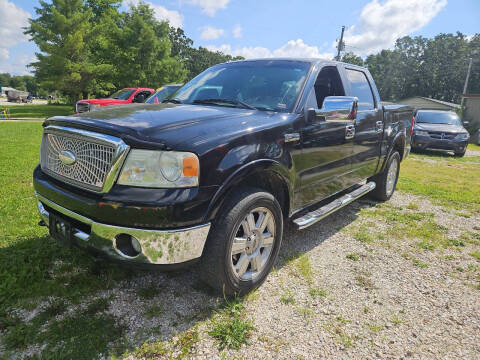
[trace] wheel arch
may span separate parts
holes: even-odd
[[[400,157],[400,161],[403,161],[405,153],[406,143],[406,136],[404,132],[403,131],[398,133],[397,133],[395,137],[392,139],[391,144],[387,153],[387,155],[384,160],[380,172],[383,172],[388,161],[391,155],[395,150],[399,152]]]
[[[242,166],[232,173],[216,192],[209,205],[206,215],[206,221],[214,219],[216,215],[230,193],[232,189],[244,187],[255,187],[266,191],[272,194],[280,204],[284,217],[288,217],[292,205],[291,202],[293,198],[293,188],[289,179],[289,172],[279,162],[269,159],[263,159],[261,160],[256,160]]]

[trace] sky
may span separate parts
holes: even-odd
[[[155,16],[160,20],[168,20],[172,26],[182,27],[188,37],[194,40],[194,46],[202,46],[234,55],[240,55],[246,58],[281,57],[315,57],[331,59],[335,54],[336,40],[339,39],[342,25],[346,25],[345,36],[346,50],[364,56],[392,47],[397,38],[406,35],[432,37],[440,33],[453,33],[459,31],[469,36],[480,32],[480,0],[261,0],[146,0],[155,10]],[[38,0],[0,0],[0,73],[29,74],[27,64],[35,60],[35,53],[39,50],[23,33],[22,27],[28,25],[28,18],[35,17],[35,7],[39,6]],[[127,10],[130,3],[136,4],[140,0],[124,0],[122,9]]]

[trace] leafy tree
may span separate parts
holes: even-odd
[[[399,62],[400,64],[400,57],[397,51],[383,50],[381,52],[375,55],[371,55],[366,58],[365,63],[372,75],[374,79],[382,99],[394,101],[402,98],[402,89]]]
[[[18,90],[26,90],[25,84],[24,80],[22,76],[12,76],[10,80],[9,86]]]
[[[397,100],[409,97],[418,96],[430,97],[440,100],[459,103],[466,75],[469,57],[476,59],[480,53],[480,36],[475,34],[470,41],[461,33],[455,34],[440,34],[430,39],[418,36],[413,38],[408,36],[398,39],[393,50],[384,50],[377,54],[368,56],[365,62],[375,80],[382,98],[390,100]],[[473,67],[468,88],[468,92],[480,92],[480,64]]]
[[[178,57],[179,60],[187,70],[187,80],[191,79],[206,69],[216,64],[236,60],[243,60],[244,58],[240,56],[235,57],[218,51],[217,52],[211,51],[203,47],[196,48],[192,47],[194,41],[187,37],[182,29],[170,27],[169,32],[169,38],[172,45],[172,55]]]
[[[54,0],[50,3],[40,0],[40,7],[35,9],[38,18],[29,20],[29,25],[25,31],[37,45],[41,52],[36,54],[38,61],[31,64],[37,78],[42,86],[50,90],[59,90],[75,101],[80,93],[86,97],[90,89],[90,85],[93,79],[98,79],[106,76],[114,69],[111,63],[98,63],[89,48],[89,44],[98,34],[98,26],[91,21],[94,16],[93,11],[86,6],[82,0]]]
[[[169,27],[168,37],[171,43],[171,55],[183,61],[189,56],[189,52],[192,48],[193,40],[187,37],[184,32],[183,29],[179,28]]]
[[[341,61],[347,63],[362,66],[364,65],[364,62],[362,58],[352,52],[347,52],[342,56]]]
[[[0,86],[5,87],[9,87],[10,85],[11,75],[8,73],[1,73],[0,76]]]
[[[136,6],[131,6],[129,11],[121,14],[118,24],[113,30],[111,40],[108,46],[108,56],[115,65],[114,77],[113,82],[117,87],[138,86],[155,88],[167,83],[183,81],[186,75],[186,71],[182,66],[171,54],[171,46],[168,35],[170,30],[167,22],[159,22],[155,19],[153,10],[146,4],[141,2]]]

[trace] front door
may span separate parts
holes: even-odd
[[[351,158],[353,151],[352,140],[346,139],[346,127],[354,125],[352,120],[322,121],[317,119],[311,123],[305,124],[301,130],[302,151],[294,157],[297,176],[297,182],[295,204],[297,208],[302,208],[319,201],[352,185],[349,174],[351,170]],[[319,74],[314,87],[308,97],[306,108],[321,108],[326,96],[346,96],[337,67],[333,66],[323,67]]]

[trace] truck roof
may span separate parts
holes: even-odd
[[[319,64],[345,64],[354,67],[363,68],[363,67],[356,65],[338,61],[334,60],[329,60],[318,58],[307,58],[295,57],[285,58],[279,57],[276,57],[272,58],[257,58],[241,60],[237,60],[223,63],[224,64],[242,62],[265,61],[292,61],[312,63]]]

